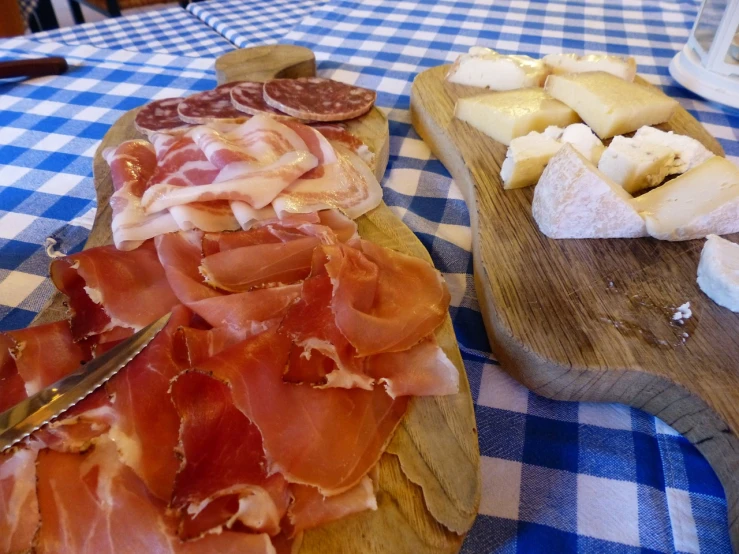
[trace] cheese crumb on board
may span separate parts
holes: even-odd
[[[735,312],[739,312],[739,245],[715,235],[709,235],[702,251],[697,273],[697,282],[702,291],[717,304]]]
[[[534,218],[542,232],[549,237],[557,239],[574,238],[632,238],[646,235],[644,222],[632,205],[633,199],[626,191],[603,174],[570,144],[565,144],[550,161],[535,189],[532,210]]]
[[[505,189],[520,188],[535,185],[541,176],[548,162],[565,143],[570,143],[582,154],[593,163],[597,163],[600,156],[604,149],[602,142],[596,137],[588,127],[582,124],[573,124],[564,129],[552,125],[540,133],[534,131],[524,136],[515,138],[511,141],[504,161],[501,167],[501,177]]]
[[[597,168],[630,193],[659,185],[671,173],[675,156],[673,149],[655,142],[645,142],[635,138],[616,136],[602,155]]]
[[[608,73],[626,81],[632,82],[636,76],[637,66],[633,57],[624,57],[602,54],[592,54],[580,56],[572,53],[562,53],[558,54],[548,54],[542,59],[545,64],[551,68],[552,73],[557,74],[591,72],[600,71]]]
[[[722,157],[714,156],[696,167],[669,182],[634,199],[634,204],[645,220],[648,233],[653,237],[663,240],[677,241],[703,238],[710,234],[720,235],[739,232],[739,169],[730,161]]]
[[[678,105],[677,101],[667,96],[658,89],[653,87],[629,82],[604,72],[585,73],[558,75],[550,75],[546,80],[545,89],[553,97],[570,106],[595,133],[602,139],[632,132],[643,126],[658,124],[666,121],[671,117]]]
[[[692,311],[690,307],[690,302],[686,302],[677,308],[676,312],[672,315],[672,320],[681,323],[683,323],[685,319],[689,319],[692,315]]]
[[[542,61],[523,55],[505,55],[488,48],[474,46],[470,48],[469,53],[460,55],[449,70],[446,78],[450,82],[464,85],[487,88],[498,91],[506,91],[522,88],[542,86],[549,72],[548,66]]]
[[[715,155],[710,151],[697,140],[691,137],[674,133],[673,131],[666,132],[649,126],[639,128],[633,138],[644,142],[655,143],[665,146],[672,149],[674,153],[674,160],[669,174],[681,174],[699,165]]]
[[[455,117],[467,123],[501,143],[509,145],[512,139],[525,135],[533,131],[541,132],[550,126],[564,127],[579,120],[577,114],[570,108],[561,102],[554,99],[541,88],[529,88],[518,90],[492,93],[459,99],[455,107]]]

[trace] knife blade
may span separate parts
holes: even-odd
[[[170,314],[168,313],[110,350],[81,366],[74,372],[29,397],[0,415],[0,453],[16,444],[70,408],[102,385],[139,354],[168,322]]]

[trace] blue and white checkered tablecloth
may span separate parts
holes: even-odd
[[[463,553],[656,552],[716,553],[731,552],[723,490],[710,466],[686,439],[650,415],[624,406],[549,401],[531,393],[508,377],[490,354],[471,278],[469,214],[456,185],[410,126],[408,108],[411,79],[422,69],[451,61],[470,45],[480,42],[504,51],[537,54],[564,50],[630,53],[637,58],[643,74],[663,86],[703,121],[730,154],[739,155],[734,129],[739,129],[739,115],[701,101],[674,85],[665,70],[670,57],[686,40],[697,4],[628,0],[624,3],[537,1],[464,2],[445,0],[347,2],[334,0],[308,17],[284,39],[316,50],[321,74],[378,90],[378,104],[389,113],[392,138],[389,170],[383,183],[386,203],[418,234],[445,275],[452,294],[452,314],[475,400],[482,459],[483,496],[478,519],[463,546]],[[91,156],[106,127],[126,110],[150,99],[211,87],[214,81],[208,68],[211,61],[65,47],[17,39],[0,44],[0,56],[38,55],[43,52],[63,54],[76,63],[68,75],[0,86],[0,210],[0,297],[0,329],[25,326],[52,290],[45,277],[48,264],[43,245],[47,235],[56,238],[64,252],[80,248],[87,233],[80,220],[92,206]]]
[[[234,49],[234,45],[199,19],[180,7],[174,7],[115,18],[109,18],[102,21],[62,28],[58,30],[36,33],[32,36],[34,40],[80,45],[91,45],[101,48],[130,50],[196,57],[204,56],[211,57],[218,56]]]
[[[276,43],[306,16],[319,7],[325,4],[327,0],[208,0],[189,4],[187,9],[194,15],[223,35],[227,39],[240,48],[259,45]]]

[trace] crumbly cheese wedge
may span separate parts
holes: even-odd
[[[603,144],[587,125],[579,123],[568,126],[563,132],[560,138],[561,142],[571,144],[587,159],[592,163],[597,165],[605,149]]]
[[[564,127],[579,120],[575,112],[560,101],[554,99],[539,87],[518,90],[492,93],[460,99],[456,103],[455,116],[496,140],[506,145],[514,138],[525,135],[532,131],[544,131],[549,125]]]
[[[593,54],[581,56],[572,53],[550,54],[545,56],[542,60],[546,65],[550,67],[552,73],[557,74],[591,72],[600,71],[608,73],[626,81],[633,82],[636,75],[637,67],[634,58],[630,57],[624,57],[602,54]]]
[[[619,238],[640,237],[646,235],[644,222],[632,205],[633,198],[619,186],[604,175],[569,144],[565,144],[550,161],[535,189],[532,210],[534,218],[542,232],[549,237],[557,239],[574,238]]]
[[[635,199],[634,203],[637,209],[645,219],[648,233],[658,239],[674,241],[688,240],[706,237],[710,234],[720,235],[739,232],[739,169],[730,161],[722,157],[714,156],[695,168],[665,184]]]
[[[613,138],[609,146],[604,152],[598,164],[598,169],[630,193],[659,185],[671,172],[675,155],[672,149],[655,142],[643,142],[638,139],[618,136]]]
[[[555,98],[570,106],[595,133],[602,139],[631,132],[645,125],[654,125],[668,120],[679,104],[654,87],[629,82],[604,72],[592,72],[563,75],[549,75],[544,88]]]
[[[550,71],[543,61],[522,55],[503,55],[489,48],[471,47],[468,54],[461,54],[452,66],[447,75],[447,80],[454,83],[487,88],[498,91],[505,91],[529,87],[542,86]]]
[[[546,135],[546,131],[542,133],[533,132],[521,137],[514,138],[511,142],[504,161],[501,167],[501,176],[505,189],[520,188],[536,184],[550,159],[555,155],[562,145],[559,141]],[[548,129],[559,129],[554,126]]]
[[[669,172],[671,174],[681,174],[701,164],[715,155],[694,138],[688,136],[676,134],[672,131],[667,132],[648,126],[639,128],[633,138],[646,142],[659,144],[667,147],[673,150],[674,154],[674,160]]]
[[[715,235],[707,235],[707,240],[703,248],[697,272],[697,282],[702,291],[716,303],[735,312],[739,312],[739,245]]]

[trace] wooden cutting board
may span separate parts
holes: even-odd
[[[469,205],[472,229],[475,281],[489,339],[504,368],[534,392],[554,399],[625,403],[654,414],[686,436],[709,460],[724,486],[728,501],[732,540],[739,550],[739,314],[714,304],[697,288],[696,270],[704,240],[669,243],[649,238],[598,240],[552,240],[540,233],[530,213],[534,187],[504,191],[499,173],[507,148],[452,116],[456,98],[483,93],[480,89],[447,83],[444,78],[449,66],[440,66],[417,75],[411,91],[411,117],[416,130],[451,173]],[[681,108],[663,128],[694,137],[719,156],[724,154],[720,146],[691,115]],[[689,301],[694,315],[681,326],[671,319],[677,307]]]
[[[380,460],[377,498],[379,510],[361,513],[306,533],[298,551],[302,554],[422,554],[458,552],[464,537],[475,519],[480,498],[479,451],[473,405],[468,382],[450,319],[448,317],[437,333],[438,342],[460,371],[460,392],[454,396],[414,398],[387,451]],[[315,60],[311,50],[297,46],[277,45],[235,51],[220,57],[216,64],[219,84],[235,80],[265,80],[275,76],[286,77],[310,76],[315,74]],[[142,138],[133,125],[137,109],[124,114],[108,131],[95,155],[94,172],[98,209],[86,248],[112,243],[110,199],[113,190],[109,167],[100,154],[104,149],[132,138]],[[426,249],[409,229],[383,204],[358,220],[360,236],[379,244],[432,262]],[[373,109],[370,113],[347,124],[350,130],[362,138],[375,154],[375,173],[381,180],[388,162],[389,133],[387,119],[379,109]],[[61,319],[67,314],[63,296],[58,293],[33,324]]]

